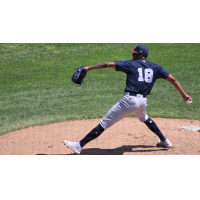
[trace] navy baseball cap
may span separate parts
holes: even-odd
[[[142,54],[147,55],[149,54],[149,51],[147,47],[143,45],[137,45],[134,49],[134,50],[129,51],[129,52]]]

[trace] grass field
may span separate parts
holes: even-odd
[[[16,44],[2,43],[0,46],[0,131],[1,135],[15,130],[25,128],[30,126],[39,125],[62,121],[78,119],[99,118],[103,117],[110,108],[122,97],[125,86],[125,74],[117,72],[113,69],[95,70],[89,72],[82,86],[77,86],[71,82],[71,77],[74,72],[74,69],[82,65],[86,66],[108,61],[113,61],[125,59],[132,59],[132,55],[128,51],[134,48],[136,44],[131,44],[127,43],[123,44],[112,44],[108,43],[104,44],[86,44],[82,43],[68,44]],[[150,52],[148,60],[161,65],[179,80],[184,89],[193,99],[193,105],[187,105],[183,102],[182,98],[176,89],[166,81],[158,79],[151,93],[148,98],[148,106],[146,110],[149,116],[154,117],[179,118],[200,119],[199,106],[200,108],[199,95],[199,85],[198,81],[200,76],[199,64],[200,60],[199,54],[200,50],[200,44],[150,44],[144,44],[149,48]]]

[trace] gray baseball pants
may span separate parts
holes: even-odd
[[[141,122],[144,122],[149,118],[145,111],[145,109],[147,105],[147,98],[143,97],[144,96],[139,94],[136,96],[131,96],[129,93],[125,92],[123,97],[111,108],[105,116],[100,122],[100,125],[105,129],[107,129],[116,123],[130,114],[133,113],[138,117]]]

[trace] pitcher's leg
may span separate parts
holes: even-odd
[[[105,116],[100,122],[100,125],[105,129],[107,129],[113,125],[127,116],[132,113],[133,113],[133,110],[125,104],[124,103],[121,99],[120,101],[111,108]]]
[[[140,108],[139,108],[135,111],[135,115],[139,118],[140,121],[145,123],[149,129],[153,132],[159,137],[161,141],[165,141],[166,139],[157,126],[155,122],[151,119],[149,117],[146,113],[145,109],[147,105],[147,100],[145,98],[140,100],[141,105]]]
[[[109,128],[110,127],[114,124],[122,119],[132,112],[129,105],[128,104],[126,100],[126,97],[123,97],[122,99],[111,108],[105,116],[100,122],[100,124],[88,133],[80,142],[81,147],[85,146],[86,144],[100,136],[104,131],[104,130]]]
[[[80,142],[81,147],[85,146],[86,144],[100,136],[104,131],[105,130],[99,123],[99,125],[89,132]]]
[[[144,122],[150,130],[156,134],[160,139],[161,141],[165,141],[166,139],[159,129],[156,124],[152,119],[148,118],[148,120]]]

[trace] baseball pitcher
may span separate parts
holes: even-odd
[[[171,83],[179,92],[182,96],[186,104],[192,103],[192,98],[185,93],[177,79],[173,77],[170,73],[160,66],[146,60],[149,54],[148,48],[142,45],[138,45],[131,51],[134,59],[130,60],[125,60],[113,62],[109,62],[98,64],[93,66],[83,67],[79,68],[73,76],[72,81],[78,84],[81,84],[86,75],[90,70],[110,68],[115,68],[116,71],[120,71],[126,73],[127,76],[126,81],[126,87],[124,91],[124,95],[108,112],[98,125],[81,140],[80,141],[72,142],[64,140],[64,144],[66,145],[78,154],[80,154],[83,147],[89,142],[95,139],[103,133],[103,132],[114,124],[130,114],[133,113],[138,117],[141,122],[145,123],[150,130],[156,134],[159,138],[157,145],[164,147],[169,148],[173,145],[170,142],[161,132],[154,121],[146,114],[145,109],[147,105],[147,97],[150,93],[153,87],[156,80],[160,78],[164,79]]]

